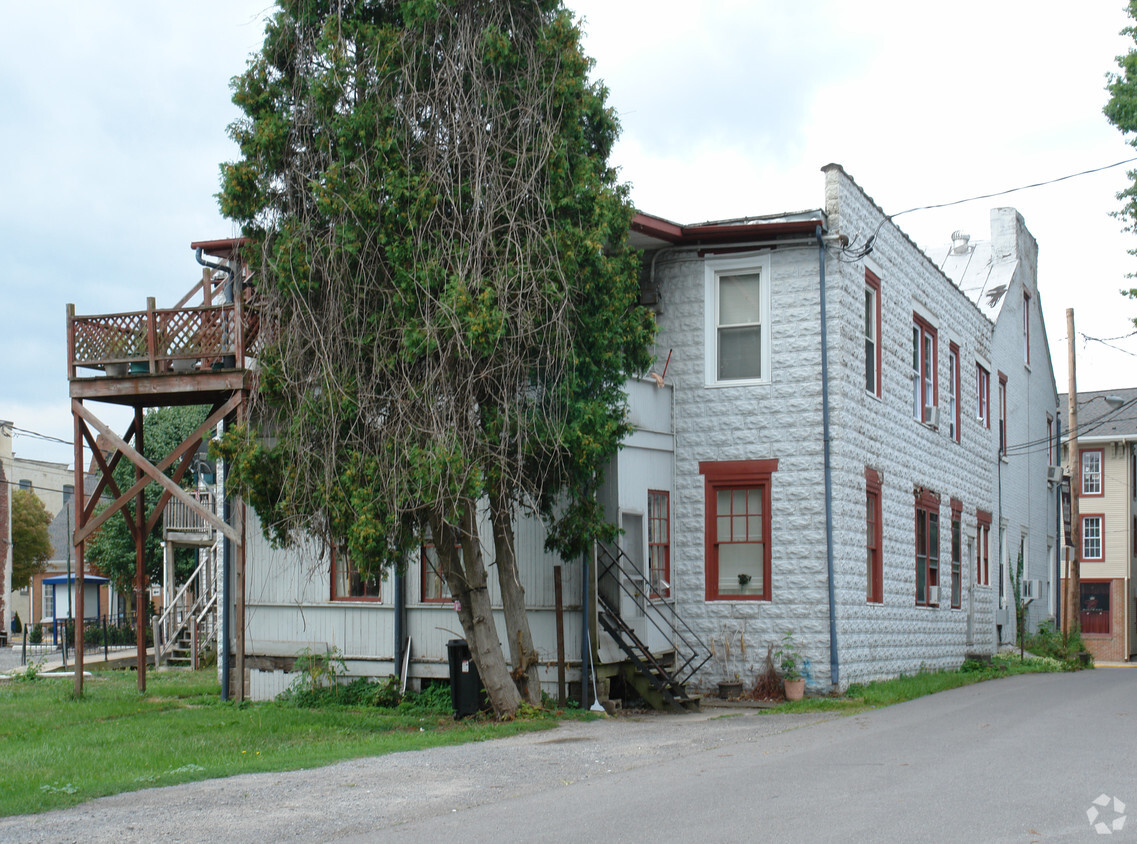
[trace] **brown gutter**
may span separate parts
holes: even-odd
[[[720,243],[724,242],[762,240],[782,235],[813,235],[820,220],[810,219],[762,223],[722,224],[684,226],[637,212],[633,218],[631,225],[632,230],[676,245],[692,243]]]

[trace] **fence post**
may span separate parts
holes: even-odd
[[[109,661],[109,634],[108,617],[105,613],[102,618],[103,623],[104,653],[104,661]]]

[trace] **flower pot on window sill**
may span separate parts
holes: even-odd
[[[741,680],[732,680],[730,681],[722,681],[718,682],[718,695],[720,699],[726,700],[740,697],[743,689]]]
[[[784,690],[787,701],[797,701],[803,699],[805,682],[804,677],[793,680],[788,679],[784,681]]]

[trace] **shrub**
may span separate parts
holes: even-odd
[[[28,634],[28,644],[38,645],[43,643],[43,631],[41,625],[32,625]]]
[[[1065,662],[1077,660],[1080,653],[1084,652],[1086,648],[1079,629],[1075,628],[1064,642],[1061,632],[1054,629],[1052,622],[1046,621],[1040,625],[1037,633],[1026,636],[1024,642],[1026,649],[1039,656],[1049,657]]]

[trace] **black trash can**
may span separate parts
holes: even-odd
[[[481,709],[484,698],[481,681],[466,640],[462,639],[451,639],[447,644],[452,705],[455,719],[467,717],[475,714]]]

